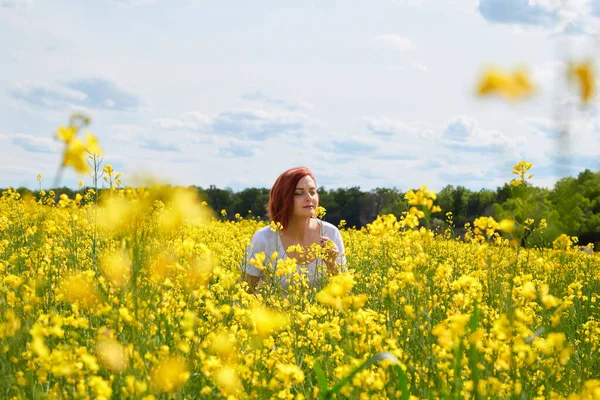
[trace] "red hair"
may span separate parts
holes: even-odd
[[[316,180],[310,169],[303,167],[296,167],[283,172],[277,179],[271,189],[267,209],[268,215],[271,221],[280,223],[285,229],[293,212],[294,204],[294,196],[297,183],[305,176],[309,176],[314,180],[316,186]]]

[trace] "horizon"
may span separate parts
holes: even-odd
[[[422,186],[409,187],[407,188],[400,188],[396,186],[381,186],[365,189],[360,186],[339,186],[333,187],[317,184],[318,189],[324,188],[327,191],[334,191],[338,189],[343,189],[347,190],[356,187],[363,192],[367,192],[378,189],[386,189],[395,190],[404,193],[411,189],[416,190]],[[181,187],[188,188],[192,187],[204,190],[208,189],[212,186],[220,190],[230,190],[235,194],[247,189],[265,189],[270,190],[271,187],[262,186],[258,187],[251,186],[239,189],[235,189],[230,187],[222,187],[212,184],[204,186],[191,184],[187,185],[175,185],[167,182],[162,183],[175,187]],[[494,188],[484,187],[475,189],[461,185],[457,185],[449,183],[438,189],[427,186],[429,189],[433,189],[437,194],[446,187],[451,185],[455,188],[461,186],[473,192],[480,192],[484,190],[496,191],[501,188],[506,184],[510,184],[510,180]],[[55,187],[43,186],[43,184],[41,189],[46,191],[66,188],[75,192],[86,189],[94,189],[94,187],[89,185],[73,187],[63,185]],[[10,188],[14,190],[18,190],[24,188],[36,193],[40,190],[39,185],[33,188],[24,186],[14,187],[0,187],[0,193]],[[569,178],[577,179],[579,175],[587,170],[593,173],[600,173],[600,170],[596,171],[588,169],[584,169],[575,175],[565,176],[560,179]],[[556,182],[550,187],[537,185],[530,181],[526,184],[542,189],[553,190],[555,186]],[[132,188],[136,188],[141,186],[148,187],[148,185],[121,185],[120,189]],[[109,190],[109,187],[100,186],[98,190]],[[533,178],[535,179],[535,173]]]
[[[57,126],[66,124],[72,112],[83,112],[93,117],[89,130],[97,134],[107,164],[123,174],[124,184],[138,171],[152,174],[173,185],[230,188],[236,192],[249,188],[270,188],[280,172],[300,164],[310,167],[320,184],[328,189],[358,187],[366,191],[379,187],[406,190],[424,185],[437,191],[448,185],[461,186],[474,191],[493,190],[510,181],[512,167],[523,159],[533,163],[533,186],[552,188],[557,180],[587,170],[600,171],[600,116],[597,100],[583,109],[564,71],[569,61],[583,61],[594,54],[600,41],[600,4],[591,0],[568,0],[559,5],[550,1],[498,0],[384,0],[370,7],[359,1],[344,2],[342,7],[311,1],[292,7],[269,0],[251,3],[206,3],[195,0],[172,3],[161,0],[105,0],[75,4],[64,0],[0,0],[0,51],[4,56],[4,73],[0,80],[0,142],[2,157],[0,187],[37,189],[36,175],[41,173],[49,183],[61,162],[61,147],[54,137]],[[511,71],[523,66],[529,70],[536,88],[533,97],[518,102],[479,98],[473,93],[484,68],[491,65]],[[75,188],[81,177],[66,169],[59,185]],[[560,135],[566,125],[570,135]]]

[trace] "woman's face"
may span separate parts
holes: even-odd
[[[300,217],[313,217],[319,201],[319,194],[318,196],[316,185],[313,179],[307,175],[300,179],[295,188],[294,199],[294,215]]]

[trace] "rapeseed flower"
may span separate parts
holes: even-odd
[[[364,229],[341,229],[350,271],[310,285],[293,259],[277,260],[278,253],[261,254],[252,261],[264,268],[266,280],[290,274],[290,290],[267,284],[259,294],[248,294],[237,270],[253,233],[268,224],[260,220],[237,218],[233,221],[189,217],[187,202],[196,203],[194,195],[178,204],[172,187],[156,186],[103,191],[97,204],[94,196],[61,196],[57,203],[55,192],[44,193],[39,201],[31,201],[8,189],[0,198],[0,350],[6,365],[0,383],[11,398],[33,389],[57,398],[114,397],[153,399],[161,397],[262,398],[305,398],[326,394],[373,354],[391,353],[401,363],[397,366],[371,364],[350,377],[334,395],[360,398],[433,397],[488,397],[585,396],[595,389],[594,383],[582,383],[581,374],[592,376],[596,368],[594,355],[600,348],[600,324],[595,318],[600,296],[593,291],[600,259],[577,251],[576,237],[564,236],[550,249],[508,247],[496,240],[501,233],[511,234],[517,227],[516,221],[484,218],[470,224],[475,240],[458,241],[450,235],[433,235],[427,221],[436,210],[437,195],[426,187],[413,190],[406,200],[412,203],[403,216],[381,215]],[[531,230],[548,224],[537,216],[518,225]],[[521,182],[530,179],[527,164],[522,164],[517,177]],[[324,383],[315,370],[322,368]]]
[[[484,96],[497,94],[512,100],[524,97],[530,94],[533,90],[533,85],[526,71],[520,70],[510,73],[501,70],[496,68],[489,68],[485,70],[480,79],[477,88],[477,95]]]
[[[190,373],[184,359],[180,357],[173,357],[164,360],[151,371],[151,384],[155,390],[165,393],[172,393],[180,389],[183,384],[189,379]]]
[[[571,63],[568,68],[568,76],[570,80],[574,81],[579,85],[581,102],[586,103],[590,103],[595,93],[596,87],[596,83],[593,65],[591,61],[579,63]]]
[[[104,255],[101,260],[101,269],[102,273],[108,282],[110,282],[113,287],[117,289],[121,289],[127,285],[131,279],[132,269],[132,262],[128,253],[123,250],[116,250]]]
[[[256,331],[261,338],[265,338],[271,334],[287,327],[290,321],[285,314],[259,306],[255,306],[250,312],[250,317],[256,329]]]
[[[87,309],[91,309],[98,305],[100,300],[97,287],[93,282],[94,276],[92,271],[86,271],[68,277],[61,282],[58,298],[65,302]]]
[[[127,356],[126,351],[123,345],[114,339],[100,339],[96,345],[96,351],[98,355],[98,358],[103,367],[110,371],[117,372],[123,371],[127,365]]]

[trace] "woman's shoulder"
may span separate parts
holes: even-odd
[[[329,236],[333,234],[335,234],[340,231],[339,230],[336,226],[326,221],[320,220],[319,221],[321,225],[322,225],[324,234],[325,236]]]
[[[256,231],[254,235],[253,239],[256,239],[267,240],[275,236],[275,232],[272,230],[270,225],[261,228]]]
[[[252,243],[256,244],[259,243],[265,245],[271,242],[275,237],[275,232],[272,231],[270,226],[268,225],[266,226],[261,228],[255,232],[254,231],[254,236],[252,236]]]

